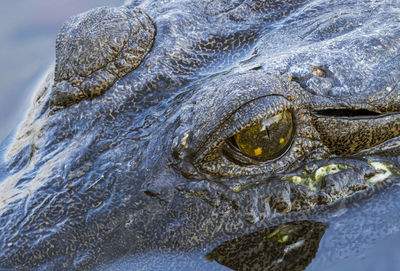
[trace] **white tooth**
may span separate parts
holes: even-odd
[[[377,172],[375,175],[369,178],[367,178],[367,180],[370,184],[374,185],[385,180],[391,176],[393,174],[391,170],[389,169],[393,166],[380,162],[369,162],[369,163]]]

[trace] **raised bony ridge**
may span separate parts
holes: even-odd
[[[83,99],[101,95],[115,83],[115,81],[138,67],[151,48],[154,41],[156,29],[151,19],[142,11],[136,8],[132,9],[125,7],[100,7],[70,18],[61,28],[56,41],[56,60],[54,86],[52,91],[51,104],[53,108],[58,109],[78,102]]]

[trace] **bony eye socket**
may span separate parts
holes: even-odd
[[[271,160],[278,157],[286,151],[291,141],[293,130],[293,121],[291,112],[285,111],[265,119],[243,130],[234,136],[236,144],[242,153],[251,158],[258,161],[264,161]]]

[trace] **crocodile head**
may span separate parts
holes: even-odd
[[[173,252],[209,249],[208,257],[230,266],[222,256],[230,239],[236,244],[268,239],[278,243],[270,249],[286,252],[302,246],[301,240],[309,236],[309,255],[313,257],[327,224],[306,220],[340,203],[357,201],[399,180],[400,92],[400,43],[399,10],[389,1],[177,1],[149,1],[136,5],[128,3],[121,8],[99,8],[72,18],[63,26],[58,36],[56,65],[44,80],[24,121],[6,147],[3,166],[7,172],[0,188],[0,267],[27,269],[87,269],[125,255],[137,255],[151,251]],[[301,271],[306,265],[292,266],[284,262],[278,268],[290,267]],[[261,230],[261,236],[248,234]]]

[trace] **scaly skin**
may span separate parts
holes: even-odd
[[[400,30],[398,5],[393,1],[252,1],[159,1],[147,0],[136,6],[128,3],[125,7],[96,9],[70,19],[62,28],[58,36],[56,65],[38,91],[31,109],[6,151],[4,165],[9,171],[0,188],[0,268],[15,270],[87,270],[126,255],[138,254],[153,250],[174,252],[216,248],[210,257],[230,267],[218,254],[234,237],[243,237],[252,232],[265,230],[269,235],[281,228],[296,235],[273,240],[284,245],[272,251],[277,256],[266,259],[277,259],[294,244],[285,241],[311,238],[306,247],[310,258],[314,256],[326,225],[311,220],[314,216],[340,203],[357,201],[399,180],[400,106]],[[290,144],[278,158],[260,162],[245,156],[231,142],[235,135],[258,122],[284,111],[292,114],[294,126]],[[283,261],[277,268],[301,270],[310,262],[308,258],[293,265],[293,261]],[[304,233],[304,227],[315,227],[315,234]]]

